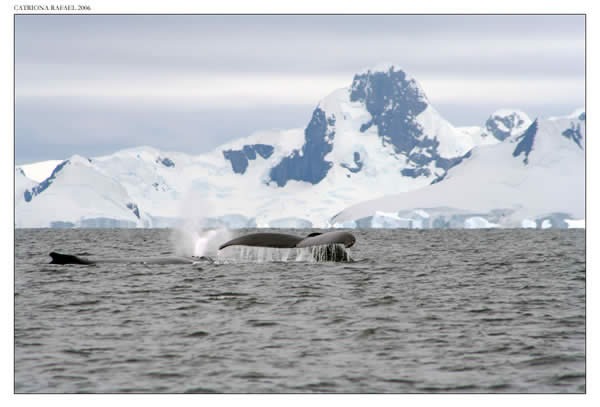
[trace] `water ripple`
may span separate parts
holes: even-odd
[[[55,250],[92,256],[153,256],[159,253],[173,256],[169,230],[17,230],[15,234],[14,328],[15,350],[15,393],[162,393],[584,393],[586,389],[585,231],[578,230],[356,230],[357,243],[351,250],[356,262],[348,264],[318,264],[299,261],[283,262],[202,264],[202,270],[190,265],[105,264],[92,267],[49,265],[48,252]]]

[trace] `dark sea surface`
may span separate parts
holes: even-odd
[[[355,263],[314,263],[296,260],[292,252],[286,261],[256,263],[246,255],[193,265],[108,264],[91,266],[48,264],[50,251],[92,256],[131,257],[175,254],[170,230],[15,230],[15,389],[16,393],[127,392],[190,392],[263,393],[280,392],[423,393],[436,392],[581,393],[586,391],[585,338],[585,230],[356,230],[357,243],[350,251]],[[309,229],[290,233],[306,235]]]

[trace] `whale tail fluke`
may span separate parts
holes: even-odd
[[[292,248],[296,247],[296,244],[303,240],[301,237],[287,234],[277,233],[254,233],[246,235],[231,240],[221,245],[218,250],[221,250],[230,246],[241,245],[245,246],[279,248]]]
[[[332,231],[324,233],[314,232],[304,238],[292,235],[277,233],[254,233],[239,237],[222,244],[219,248],[219,251],[227,247],[232,246],[267,247],[272,248],[304,248],[323,247],[326,249],[320,252],[317,261],[351,261],[350,257],[344,249],[353,246],[356,240],[351,233],[343,231]],[[340,248],[334,247],[341,244]]]

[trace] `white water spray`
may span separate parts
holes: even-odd
[[[274,248],[260,247],[238,246],[230,246],[218,252],[217,261],[221,263],[254,263],[277,262],[287,262],[289,261],[314,263],[326,261],[331,254],[331,250],[344,250],[343,245],[324,245],[302,248]],[[346,253],[350,254],[347,248]]]
[[[176,253],[183,256],[216,256],[218,251],[218,246],[224,242],[231,239],[232,234],[229,230],[224,228],[214,229],[208,229],[204,227],[202,223],[197,223],[189,221],[183,223],[175,230],[172,238]]]
[[[176,254],[183,256],[210,256],[212,257],[217,255],[219,245],[231,239],[233,235],[229,230],[224,227],[216,227],[209,225],[208,218],[215,215],[210,203],[205,196],[198,193],[190,193],[184,200],[181,208],[182,220],[173,232],[171,238]]]
[[[194,256],[202,256],[206,254],[209,245],[211,240],[217,235],[217,230],[209,230],[197,237],[194,250]]]

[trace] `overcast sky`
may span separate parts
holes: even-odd
[[[306,127],[317,102],[337,88],[349,86],[355,72],[384,63],[395,63],[417,79],[436,109],[455,126],[481,125],[496,108],[518,108],[533,117],[568,114],[585,103],[585,16],[216,16],[20,15],[15,17],[15,89],[16,93],[15,160],[19,164],[48,159],[65,159],[72,155],[97,156],[132,146],[149,145],[165,150],[203,153],[222,143],[262,129]]]

